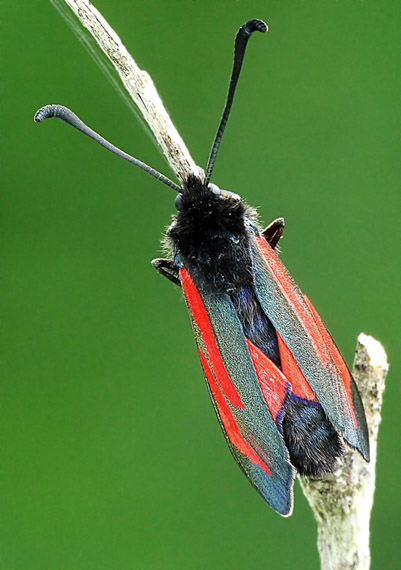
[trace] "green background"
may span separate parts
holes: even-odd
[[[3,349],[1,392],[1,567],[6,570],[317,569],[316,525],[297,483],[294,515],[287,520],[274,513],[254,492],[231,458],[209,402],[181,291],[157,275],[148,262],[160,254],[160,236],[174,210],[174,193],[142,172],[121,161],[61,122],[33,123],[34,110],[46,103],[65,103],[111,141],[172,177],[171,172],[149,136],[48,1],[3,2],[2,49],[2,311]],[[252,38],[233,110],[212,181],[241,195],[258,208],[265,223],[284,215],[287,226],[282,245],[284,262],[318,309],[350,364],[360,330],[382,340],[392,364],[384,402],[371,537],[373,569],[393,569],[399,565],[399,367],[399,318],[396,301],[399,291],[399,212],[396,186],[399,181],[399,5],[398,1],[171,1],[97,1],[96,6],[103,12],[142,67],[150,72],[176,125],[196,161],[204,166],[220,116],[231,66],[234,34],[243,22],[256,16],[269,22],[270,32]]]

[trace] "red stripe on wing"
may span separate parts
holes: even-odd
[[[180,271],[180,277],[187,301],[194,320],[200,332],[207,354],[209,362],[210,362],[221,389],[226,397],[232,405],[238,408],[245,408],[240,396],[226,369],[216,342],[211,323],[200,295],[191,277],[184,267]]]
[[[318,356],[323,365],[327,367],[330,357],[326,344],[322,337],[321,331],[311,313],[310,309],[303,296],[294,283],[281,262],[263,237],[257,237],[258,246],[271,273],[274,277],[283,294],[295,309],[297,317],[304,327],[311,339],[315,347]]]
[[[250,444],[249,444],[241,433],[240,429],[229,407],[210,367],[208,360],[202,350],[199,348],[200,357],[210,389],[218,409],[219,415],[225,430],[228,438],[235,448],[248,458],[254,464],[260,466],[267,475],[272,476],[272,472],[268,466],[259,456]]]
[[[306,295],[304,295],[304,299],[312,313],[319,329],[330,352],[331,357],[343,382],[349,402],[354,425],[358,429],[358,424],[354,410],[351,387],[351,376],[347,366],[344,361],[338,349],[316,310]]]
[[[278,332],[276,332],[277,336],[281,363],[283,373],[290,383],[293,393],[302,398],[313,401],[317,401],[316,396],[299,367],[293,355],[281,337]]]
[[[261,389],[267,406],[272,416],[275,422],[277,417],[282,407],[286,393],[287,379],[277,366],[257,347],[251,341],[246,339],[251,357],[254,365]]]

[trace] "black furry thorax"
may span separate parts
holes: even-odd
[[[171,251],[187,269],[199,287],[206,289],[230,293],[239,287],[246,285],[251,278],[251,266],[249,250],[249,239],[256,229],[256,213],[241,200],[239,196],[219,189],[214,185],[205,186],[198,177],[190,177],[186,182],[183,189],[176,202],[178,211],[167,231],[166,242]]]

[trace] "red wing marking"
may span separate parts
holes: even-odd
[[[318,401],[313,391],[299,367],[291,352],[277,331],[276,330],[282,368],[283,373],[290,383],[293,393],[302,398],[313,401]]]
[[[259,465],[267,475],[272,476],[272,472],[266,463],[260,458],[256,452],[243,436],[229,407],[209,365],[208,360],[202,350],[199,348],[200,357],[210,388],[212,394],[217,406],[219,414],[228,438],[235,448],[248,458],[254,465]]]
[[[287,380],[285,376],[275,364],[257,347],[253,344],[250,340],[246,339],[251,357],[254,365],[261,389],[266,403],[274,421],[276,421],[277,416],[282,407],[286,393]]]
[[[358,429],[358,425],[354,410],[352,397],[351,384],[351,375],[338,349],[330,335],[316,310],[306,295],[304,295],[304,299],[312,313],[319,329],[330,352],[332,359],[343,382],[349,402],[354,425]]]
[[[354,425],[358,428],[352,400],[351,377],[347,367],[334,342],[309,299],[298,290],[285,268],[263,237],[258,237],[257,242],[261,253],[269,269],[282,293],[295,310],[298,319],[303,325],[314,345],[318,358],[327,370],[333,374],[340,377],[343,383]],[[291,383],[293,378],[298,378],[295,368],[297,364],[288,348],[278,334],[280,353],[281,357],[285,362],[283,369],[287,366],[293,371],[284,374],[289,378]],[[307,383],[304,378],[301,382],[297,379],[296,384],[297,388],[307,389]]]
[[[190,311],[199,330],[207,353],[208,359],[213,369],[214,374],[218,380],[219,385],[222,391],[230,403],[237,408],[245,408],[240,396],[226,369],[218,348],[210,320],[200,295],[191,277],[184,267],[180,271],[180,277]]]
[[[297,317],[303,325],[314,345],[318,356],[323,365],[327,368],[330,358],[330,356],[326,345],[322,337],[321,331],[311,313],[308,305],[288,274],[284,266],[263,237],[257,237],[258,246],[268,267],[276,282],[283,294],[296,311]]]

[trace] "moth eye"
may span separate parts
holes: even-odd
[[[208,187],[211,192],[222,199],[236,202],[240,202],[241,201],[241,197],[237,194],[229,191],[220,189],[217,185],[210,183]]]
[[[221,192],[221,196],[226,199],[229,200],[236,202],[241,202],[241,197],[237,194],[229,191],[223,190]]]
[[[178,193],[175,199],[175,206],[177,210],[178,211],[182,211],[183,208],[182,203],[182,194],[180,193]]]
[[[212,183],[209,183],[208,188],[213,194],[217,196],[221,196],[222,192],[220,188],[216,185]]]

